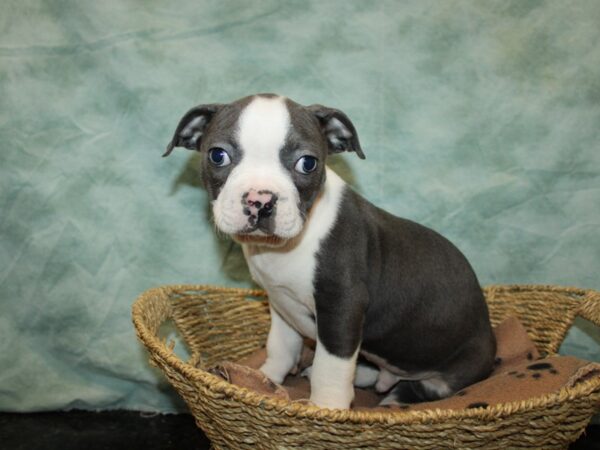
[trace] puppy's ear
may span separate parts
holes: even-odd
[[[338,153],[346,151],[354,151],[362,160],[366,158],[361,148],[357,133],[354,126],[348,117],[340,110],[319,105],[312,105],[307,108],[319,121],[323,133],[328,143],[330,153]]]
[[[190,150],[198,150],[200,146],[200,141],[205,129],[211,120],[222,105],[218,104],[209,104],[207,105],[200,105],[190,110],[183,116],[178,125],[171,141],[168,145],[165,152],[162,156],[165,157],[169,155],[175,147],[184,147]]]

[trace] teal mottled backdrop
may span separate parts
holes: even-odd
[[[6,1],[0,2],[0,409],[18,411],[58,408],[134,408],[171,411],[182,407],[136,341],[130,319],[130,306],[137,295],[147,288],[168,283],[211,283],[245,287],[250,284],[240,251],[216,237],[208,221],[207,200],[197,177],[197,155],[180,150],[165,160],[160,156],[182,114],[196,103],[229,101],[256,92],[278,92],[306,104],[321,103],[345,110],[358,129],[368,160],[345,154],[332,160],[333,167],[374,203],[440,231],[456,243],[472,261],[482,283],[551,283],[600,289],[600,1],[270,1]],[[562,351],[600,361],[599,333],[583,322],[570,335]]]

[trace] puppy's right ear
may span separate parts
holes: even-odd
[[[198,150],[200,146],[200,141],[205,129],[211,120],[222,105],[218,104],[209,104],[207,105],[200,105],[191,109],[183,116],[178,125],[171,141],[168,145],[165,152],[162,156],[165,157],[169,155],[175,147],[184,147],[190,150]]]

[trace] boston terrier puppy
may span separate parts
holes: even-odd
[[[473,270],[461,252],[440,234],[414,222],[394,216],[374,206],[350,188],[325,163],[331,153],[352,152],[365,159],[355,127],[343,111],[319,105],[303,106],[277,94],[262,94],[243,98],[229,104],[208,104],[195,107],[182,117],[163,157],[169,155],[176,146],[201,152],[201,175],[211,201],[216,227],[241,244],[253,279],[267,291],[272,320],[266,346],[267,358],[260,370],[278,384],[298,365],[304,337],[316,340],[315,357],[310,371],[311,401],[320,407],[349,409],[354,395],[353,384],[362,387],[374,385],[378,392],[389,392],[381,404],[403,404],[441,399],[488,376],[494,363],[495,341],[482,291]],[[357,364],[358,355],[369,364]]]

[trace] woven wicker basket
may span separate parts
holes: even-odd
[[[168,379],[187,403],[198,425],[218,449],[345,448],[413,449],[468,448],[541,448],[546,449],[565,448],[580,435],[600,404],[600,377],[594,377],[556,393],[523,401],[492,406],[486,409],[377,412],[323,409],[264,396],[226,382],[203,369],[222,360],[236,360],[265,345],[270,316],[263,291],[200,286],[168,286],[149,290],[139,297],[133,307],[133,321],[138,335],[150,353],[151,361],[163,370]],[[556,353],[575,317],[580,316],[600,326],[600,294],[596,291],[548,286],[492,286],[485,289],[493,325],[510,315],[518,316],[543,355]],[[173,320],[192,354],[190,361],[184,362],[173,353],[172,348],[157,337],[159,326],[169,319]]]

